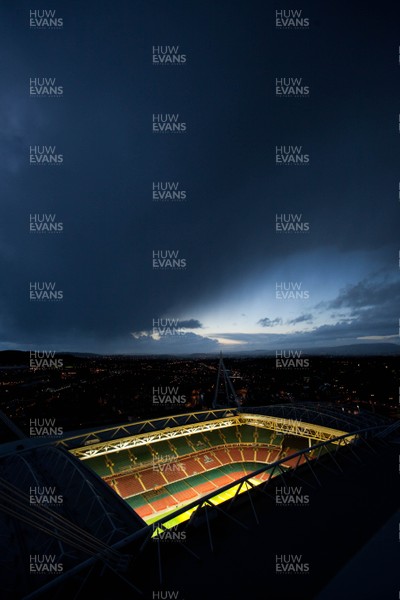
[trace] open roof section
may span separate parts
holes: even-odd
[[[363,412],[356,415],[334,405],[324,405],[312,403],[284,404],[253,408],[239,409],[218,409],[175,415],[132,423],[126,423],[103,429],[93,430],[69,437],[65,436],[56,443],[83,459],[98,455],[105,454],[177,437],[242,424],[247,424],[263,427],[277,431],[317,439],[323,441],[342,434],[380,425],[390,425],[390,421],[372,413]]]
[[[378,425],[390,424],[392,421],[380,415],[367,411],[361,411],[356,414],[352,413],[346,406],[328,403],[302,402],[303,403],[280,404],[261,407],[252,407],[240,409],[240,413],[260,414],[307,422],[308,423],[318,424],[349,432]]]

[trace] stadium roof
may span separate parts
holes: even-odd
[[[359,411],[355,414],[353,409],[350,410],[346,405],[341,406],[336,404],[308,402],[301,403],[281,404],[261,407],[248,407],[240,409],[240,413],[253,413],[303,421],[310,423],[322,425],[326,427],[332,427],[349,432],[354,432],[364,428],[387,424],[390,425],[391,421],[383,416],[367,411]]]
[[[130,535],[142,529],[145,525],[141,518],[108,486],[94,473],[86,469],[82,463],[69,453],[49,443],[47,445],[0,457],[0,544],[1,588],[5,596],[14,594],[18,597],[23,597],[46,582],[46,575],[35,572],[35,576],[30,575],[32,567],[40,557],[56,557],[58,569],[65,573],[93,557],[117,563],[126,560],[112,547]]]

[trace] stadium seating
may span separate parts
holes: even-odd
[[[217,487],[219,488],[229,484],[232,483],[233,479],[234,478],[228,475],[220,475],[220,476],[213,479],[214,482]]]
[[[267,462],[272,463],[280,459],[281,458],[280,454],[280,450],[274,450],[272,449],[269,454]]]
[[[240,449],[238,448],[229,448],[228,451],[231,457],[234,462],[243,462],[243,456]]]
[[[213,482],[204,475],[196,475],[190,478],[190,485],[196,488],[200,494],[206,494],[218,488]]]
[[[120,450],[122,451],[112,453],[108,455],[109,460],[113,463],[113,469],[114,473],[118,473],[129,470],[133,467],[135,463],[128,450]]]
[[[184,469],[186,472],[188,476],[203,472],[206,470],[202,464],[197,460],[194,458],[187,458],[183,461],[184,463]]]
[[[154,443],[151,446],[151,447],[157,455],[157,458],[176,456],[168,441],[167,440]]]
[[[141,483],[140,479],[132,475],[123,475],[112,479],[116,482],[116,491],[124,498],[143,492],[144,488]]]
[[[202,434],[201,433],[197,433],[186,437],[195,449],[196,451],[200,451],[207,448],[208,446]],[[193,448],[192,451],[193,453]]]
[[[270,449],[266,448],[257,448],[255,452],[256,456],[256,460],[262,462],[267,462],[270,452]]]
[[[137,463],[144,463],[149,462],[153,460],[153,457],[151,451],[148,446],[144,445],[133,448],[130,449],[130,452],[133,457],[136,458]]]
[[[172,483],[186,477],[185,464],[184,460],[159,465],[159,468],[167,482]]]
[[[249,473],[259,468],[259,465],[252,463],[243,463],[239,464],[235,464],[227,465],[221,469],[216,470],[212,475],[215,481],[216,477],[221,475],[221,471],[225,473],[229,477],[233,480],[235,480],[243,476],[247,472]]]
[[[167,486],[168,491],[171,493],[178,502],[184,502],[189,501],[197,497],[199,495],[192,486],[186,481],[180,481]]]
[[[164,486],[167,482],[161,471],[156,470],[149,468],[151,469],[146,469],[140,473],[140,477],[143,484],[146,490],[150,490],[158,486]]]
[[[147,469],[140,474],[150,491],[146,492],[140,487],[140,481],[133,476],[122,475],[116,478],[108,478],[109,484],[111,479],[116,479],[119,493],[123,496],[134,510],[143,518],[177,507],[182,503],[193,501],[200,496],[213,492],[217,492],[219,488],[233,482],[258,469],[261,465],[252,461],[238,463],[230,463],[205,472],[196,474],[176,482],[165,485],[156,471],[150,475],[151,470]],[[269,478],[269,472],[256,476],[261,482]]]
[[[243,473],[243,467],[239,466],[241,465],[233,464],[227,464],[220,468],[221,469],[219,470],[228,475],[232,475],[231,474],[240,472]]]
[[[265,481],[269,479],[270,477],[271,471],[268,470],[261,474],[256,476],[256,479],[261,481]]]
[[[157,498],[152,500],[152,505],[153,509],[157,512],[169,509],[170,508],[175,507],[178,503],[172,496],[167,494],[161,498]]]
[[[226,441],[227,444],[238,444],[239,442],[238,438],[236,434],[236,428],[234,427],[227,427],[220,430],[221,435],[223,436]]]
[[[298,450],[285,446],[285,439],[292,445],[296,443],[280,434],[264,428],[245,425],[233,426],[157,442],[87,459],[87,464],[121,495],[143,519],[161,513],[210,493],[217,493],[218,489],[243,477],[257,470],[263,465],[273,463],[281,458],[288,457],[281,470],[285,470],[305,462],[305,457],[293,459],[289,456]],[[260,481],[266,481],[270,476],[271,469],[255,477]],[[310,452],[307,457],[313,458]],[[275,470],[275,476],[280,471]]]
[[[147,500],[140,495],[134,496],[126,500],[129,505],[143,518],[147,517],[155,513],[151,504],[147,502]]]
[[[107,477],[112,473],[106,462],[106,458],[104,455],[93,457],[85,460],[85,465],[97,473],[100,477]]]
[[[255,449],[251,447],[243,447],[242,450],[243,459],[246,461],[251,461],[249,462],[255,461]]]
[[[243,463],[242,463],[247,473],[250,473],[257,470],[263,466],[252,461],[247,461]]]
[[[215,450],[215,455],[217,459],[222,463],[220,464],[226,464],[231,462],[232,460],[227,450],[223,449],[217,449],[219,450]]]
[[[173,438],[173,443],[176,449],[177,453],[181,456],[193,453],[193,449],[189,444],[185,436],[177,438]]]
[[[241,441],[243,443],[247,443],[254,444],[254,429],[252,426],[246,425],[241,425],[239,429],[240,433]]]
[[[213,456],[211,452],[204,452],[197,460],[201,463],[205,470],[209,470],[219,465],[219,464],[216,459],[215,456]]]
[[[268,444],[272,443],[271,440],[273,431],[260,427],[256,427],[255,430],[255,436],[257,439],[257,443],[262,444]]]
[[[205,432],[203,436],[207,442],[208,446],[212,447],[221,445],[224,443],[220,435],[219,435],[218,431],[214,430],[215,431],[209,431]]]
[[[275,445],[279,445],[279,447],[282,443],[285,435],[278,433],[275,432],[274,435],[272,435],[270,444],[271,443]]]
[[[210,456],[214,459],[214,462],[212,466],[221,466],[221,464],[223,464],[219,458],[218,454],[219,452],[218,448],[217,450],[213,450],[207,454]]]

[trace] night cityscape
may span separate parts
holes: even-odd
[[[69,430],[116,423],[120,421],[134,421],[163,416],[169,413],[197,411],[211,408],[215,391],[218,363],[218,357],[178,358],[111,356],[77,356],[66,354],[54,354],[55,358],[39,359],[35,360],[62,361],[62,367],[50,368],[30,366],[30,354],[23,352],[1,352],[0,359],[1,410],[28,435],[30,419],[52,417],[60,427]],[[257,406],[308,401],[326,403],[336,403],[355,414],[359,411],[368,410],[396,419],[400,418],[398,395],[398,353],[393,355],[369,357],[310,356],[308,366],[282,368],[275,357],[230,358],[224,359],[242,406]]]

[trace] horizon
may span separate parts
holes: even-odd
[[[74,356],[121,357],[130,357],[146,359],[147,358],[160,358],[171,359],[178,358],[203,357],[218,358],[219,356],[230,357],[251,357],[260,358],[264,357],[271,358],[275,356],[277,351],[300,352],[303,356],[312,355],[316,355],[320,357],[336,355],[341,357],[341,352],[352,351],[347,353],[346,356],[355,358],[360,357],[367,357],[392,356],[400,352],[400,344],[384,342],[376,343],[372,343],[364,342],[364,343],[318,348],[283,348],[279,350],[255,350],[251,351],[241,350],[206,352],[165,354],[163,353],[145,354],[133,353],[118,353],[84,352],[76,350],[57,350],[21,349],[11,348],[0,350],[0,358],[3,353],[31,353],[33,352],[53,354],[66,354]],[[367,349],[370,351],[361,353],[361,349]],[[383,347],[387,352],[379,352]]]

